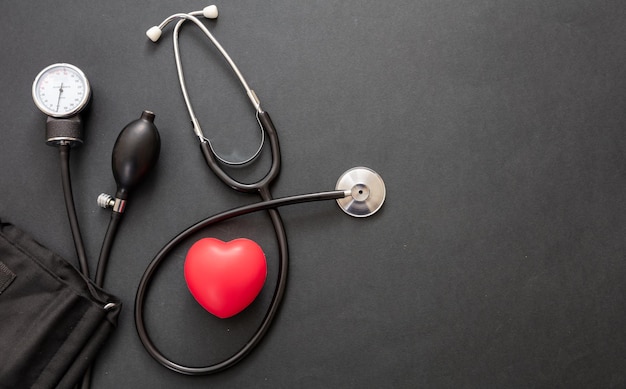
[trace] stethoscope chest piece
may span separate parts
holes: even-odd
[[[336,190],[350,191],[350,196],[336,200],[340,208],[347,214],[354,217],[365,217],[370,216],[377,212],[383,205],[386,195],[386,191],[384,183],[379,174],[369,168],[363,167],[355,167],[343,173],[336,183]]]

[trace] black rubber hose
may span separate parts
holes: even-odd
[[[147,351],[154,359],[164,366],[179,373],[189,375],[206,375],[219,372],[232,366],[245,357],[258,343],[268,330],[281,302],[286,286],[288,258],[288,249],[285,231],[279,215],[275,208],[282,206],[307,202],[338,199],[345,197],[345,191],[333,191],[299,195],[269,200],[264,200],[270,196],[267,191],[261,190],[261,195],[264,201],[233,209],[207,218],[200,221],[183,231],[164,246],[150,263],[141,278],[135,301],[135,322],[139,338]],[[145,298],[153,276],[161,263],[166,259],[170,251],[191,235],[207,227],[223,221],[247,214],[268,209],[277,236],[280,258],[277,284],[268,310],[261,324],[249,341],[238,351],[233,355],[222,361],[212,365],[203,367],[189,367],[178,364],[170,360],[161,353],[152,342],[146,329],[143,317]]]
[[[98,287],[103,287],[105,274],[114,240],[120,223],[122,218],[122,213],[116,212],[112,212],[111,217],[103,242],[101,249],[96,271],[95,282]],[[92,364],[85,373],[80,388],[83,389],[89,389],[91,385],[91,377],[93,365],[93,361]]]
[[[70,148],[69,144],[60,144],[59,148],[61,163],[62,183],[65,203],[75,248],[78,258],[80,270],[85,277],[89,278],[89,267],[86,253],[79,225],[72,191],[70,171]]]
[[[103,241],[97,267],[95,279],[95,284],[101,287],[103,286],[105,274],[114,240],[120,223],[122,218],[122,213],[113,211],[111,214],[111,218]]]

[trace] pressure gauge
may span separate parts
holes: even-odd
[[[65,63],[57,63],[47,67],[40,72],[35,79],[32,89],[32,96],[37,107],[48,116],[60,118],[65,118],[73,116],[80,112],[89,102],[91,91],[89,83],[85,75],[80,69],[73,65]]]

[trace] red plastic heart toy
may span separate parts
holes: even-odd
[[[221,318],[227,318],[235,315],[243,310],[254,300],[261,290],[267,275],[267,266],[265,256],[260,246],[253,241],[245,238],[241,238],[226,242],[213,238],[204,238],[194,243],[187,253],[184,266],[184,275],[189,289],[191,293],[201,306],[214,315]]]

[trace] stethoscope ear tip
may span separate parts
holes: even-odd
[[[337,200],[339,207],[347,214],[354,217],[367,217],[372,215],[378,211],[382,206],[386,197],[386,189],[383,181],[380,175],[373,170],[366,167],[355,167],[343,173],[338,180],[335,189],[344,191],[350,195]]]
[[[203,15],[205,18],[212,19],[216,19],[218,16],[218,10],[216,6],[214,5],[209,5],[203,9]]]
[[[146,36],[153,42],[157,42],[161,36],[162,32],[162,31],[158,26],[154,26],[152,27],[146,31]]]

